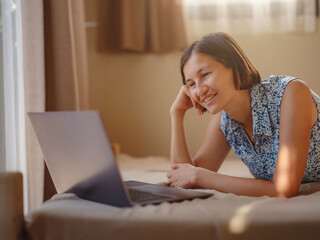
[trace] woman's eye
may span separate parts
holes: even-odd
[[[195,84],[194,82],[190,82],[188,85],[190,88],[196,85]]]
[[[210,73],[211,72],[206,72],[202,74],[202,78],[203,78],[207,77]]]

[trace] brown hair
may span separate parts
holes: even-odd
[[[213,57],[215,61],[219,62],[227,68],[232,68],[234,77],[234,81],[236,88],[241,90],[250,88],[257,84],[261,82],[261,78],[259,73],[246,56],[244,52],[232,37],[225,33],[219,32],[215,33],[211,33],[204,36],[199,40],[194,42],[187,47],[181,58],[180,67],[181,72],[182,76],[183,84],[186,84],[183,69],[185,64],[192,54],[201,53],[206,54]]]

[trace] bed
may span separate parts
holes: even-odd
[[[320,239],[320,183],[310,183],[301,185],[298,196],[288,199],[271,198],[266,196],[262,197],[249,197],[223,193],[212,190],[200,190],[210,192],[215,195],[207,199],[195,199],[191,201],[185,201],[178,203],[163,203],[159,205],[136,206],[131,208],[119,208],[80,199],[72,194],[58,194],[26,217],[26,228],[28,237],[33,240],[84,240],[93,239],[97,240],[108,239],[137,239],[141,240],[148,239],[176,239],[203,239],[287,239]],[[170,163],[166,157],[155,157],[135,158],[125,154],[120,154],[117,160],[124,180],[134,180],[155,183],[161,183],[166,181],[166,174],[169,170]],[[236,176],[251,177],[245,166],[238,160],[226,160],[219,172]]]

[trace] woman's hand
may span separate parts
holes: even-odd
[[[203,109],[201,105],[192,99],[187,86],[185,85],[183,85],[180,90],[174,102],[171,107],[170,111],[172,114],[177,113],[184,113],[189,109],[193,107],[198,111],[198,115],[202,115],[203,113],[202,109]]]
[[[192,188],[197,188],[197,179],[198,175],[201,170],[201,168],[195,167],[190,164],[184,163],[175,163],[171,165],[172,170],[167,174],[169,186],[173,187]]]

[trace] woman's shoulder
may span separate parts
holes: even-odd
[[[283,76],[285,75],[277,76],[272,75],[269,77],[264,79],[258,84],[254,86],[251,90],[251,94],[256,97],[261,98],[261,94],[262,95],[266,96],[268,100],[272,100],[281,99],[283,95],[283,93],[285,89],[288,84],[289,83],[294,80],[301,80],[300,78],[291,76]]]
[[[259,85],[262,86],[267,89],[272,90],[284,89],[291,81],[299,79],[300,80],[302,80],[298,77],[288,76],[283,75],[277,76],[271,75],[270,77],[263,79]]]

